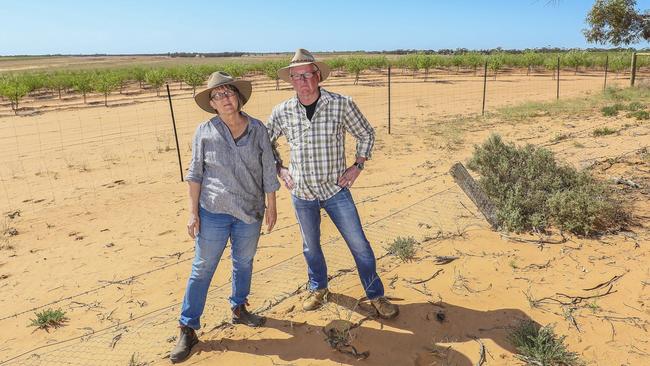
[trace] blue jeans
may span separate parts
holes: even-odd
[[[253,261],[260,235],[261,221],[252,224],[248,224],[228,214],[218,214],[212,213],[200,207],[199,211],[200,225],[200,230],[195,240],[195,255],[181,310],[180,323],[196,330],[200,328],[200,318],[204,310],[207,294],[211,281],[229,238],[231,242],[233,267],[232,272],[232,292],[229,302],[232,307],[245,304],[250,291]]]
[[[357,210],[352,197],[348,189],[345,188],[327,200],[304,200],[291,195],[297,219],[300,226],[303,243],[303,253],[307,263],[310,290],[324,289],[328,287],[327,267],[321,247],[320,238],[321,207],[325,210],[343,237],[354,258],[360,279],[367,296],[371,300],[384,295],[383,285],[376,271],[376,260],[372,249],[364,233]]]

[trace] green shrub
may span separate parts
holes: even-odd
[[[508,339],[515,347],[519,353],[515,356],[527,365],[534,366],[575,366],[584,364],[579,358],[577,353],[569,351],[564,343],[566,336],[559,337],[555,334],[552,326],[548,325],[544,327],[540,327],[535,323],[531,321],[524,321],[509,334]]]
[[[596,137],[604,136],[614,134],[618,131],[607,127],[602,127],[600,128],[596,128],[592,133],[593,136]]]
[[[396,256],[404,262],[410,261],[415,257],[417,241],[412,237],[403,238],[398,236],[393,242],[386,247],[387,252],[392,255]]]
[[[630,111],[634,112],[635,111],[639,111],[645,109],[645,107],[642,103],[635,101],[633,102],[632,102],[628,105],[627,110]]]
[[[612,192],[585,172],[579,172],[571,166],[558,164],[549,150],[528,145],[521,147],[504,143],[499,135],[492,135],[481,146],[476,146],[473,155],[468,163],[468,168],[478,172],[481,176],[478,182],[481,187],[497,207],[497,218],[502,229],[508,231],[520,232],[527,231],[544,231],[553,225],[578,235],[592,235],[606,231],[619,229],[627,219],[627,214],[621,203],[613,198]]]
[[[637,110],[633,112],[632,112],[627,115],[627,117],[634,118],[638,120],[646,120],[650,119],[650,112],[649,112],[645,110]]]
[[[602,107],[601,111],[604,117],[605,116],[614,116],[618,115],[619,110],[616,107],[612,106],[604,106],[606,107]]]
[[[50,327],[57,328],[63,325],[68,319],[65,315],[66,313],[59,309],[56,310],[48,309],[41,312],[36,313],[36,319],[31,319],[29,326],[34,326],[39,329],[43,329],[47,331]]]

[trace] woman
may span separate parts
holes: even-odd
[[[183,302],[180,319],[180,337],[170,356],[171,362],[179,362],[188,357],[191,349],[198,341],[195,331],[200,328],[200,317],[203,312],[210,282],[229,238],[231,242],[233,266],[232,275],[232,293],[229,299],[232,310],[232,322],[256,327],[263,325],[265,319],[248,311],[246,307],[251,281],[253,258],[256,250],[265,209],[264,199],[266,194],[266,230],[271,231],[277,219],[275,191],[279,189],[274,159],[266,127],[259,121],[240,111],[249,99],[252,91],[251,83],[243,80],[236,80],[226,73],[217,71],[210,76],[207,89],[197,94],[195,100],[199,107],[216,116],[198,126],[193,140],[192,159],[186,179],[189,183],[190,215],[187,227],[188,233],[195,241],[195,255]]]

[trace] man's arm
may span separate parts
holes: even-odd
[[[347,98],[348,104],[344,116],[343,125],[346,131],[353,135],[357,141],[356,148],[356,157],[355,164],[348,168],[338,180],[338,185],[342,187],[351,187],[361,172],[361,169],[356,166],[358,164],[364,164],[371,156],[375,138],[374,130],[363,114],[362,114],[357,105],[353,102],[351,98]]]

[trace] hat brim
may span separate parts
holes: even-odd
[[[301,62],[297,63],[294,63],[288,66],[278,70],[277,74],[280,79],[289,83],[291,83],[290,72],[290,68],[295,67],[313,64],[317,66],[319,70],[321,75],[320,80],[321,82],[327,79],[330,73],[330,67],[326,63],[322,62]]]
[[[250,81],[242,80],[234,80],[234,81],[214,86],[215,87],[208,88],[196,94],[194,98],[197,105],[202,109],[209,113],[216,114],[215,110],[210,104],[210,94],[213,89],[223,86],[227,85],[231,85],[235,87],[239,92],[242,98],[242,108],[248,101],[252,93],[252,85]]]

